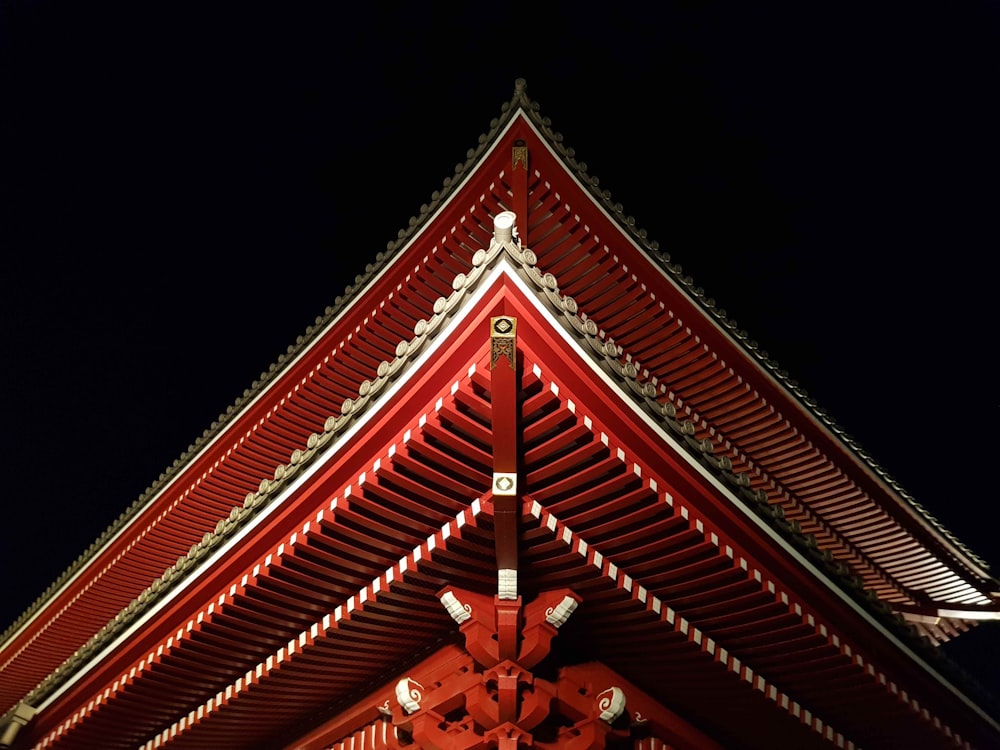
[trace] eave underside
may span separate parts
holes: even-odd
[[[538,149],[541,165],[529,174],[530,211],[525,235],[541,270],[554,274],[561,293],[573,298],[577,304],[640,373],[640,379],[655,384],[664,402],[671,402],[696,428],[698,438],[711,441],[717,454],[731,458],[735,472],[749,476],[753,488],[765,491],[771,503],[782,507],[784,516],[860,579],[882,601],[895,606],[949,602],[972,609],[996,607],[988,594],[990,581],[978,579],[955,565],[953,553],[913,536],[918,524],[905,522],[874,499],[874,481],[857,478],[857,469],[830,453],[802,422],[800,407],[759,390],[759,379],[733,346],[720,347],[713,328],[703,326],[689,301],[686,306],[662,276],[646,273],[639,252],[596,216],[573,202],[575,191],[565,175],[548,162],[548,151]],[[923,631],[934,640],[945,640],[969,627],[966,622],[945,620]]]
[[[890,741],[944,747],[962,746],[954,726],[973,726],[961,701],[946,700],[933,679],[906,684],[863,643],[855,642],[721,529],[704,496],[692,497],[691,469],[665,445],[656,466],[642,459],[650,448],[619,441],[624,433],[582,406],[596,399],[559,380],[552,356],[526,346],[522,350],[521,411],[526,495],[521,519],[519,588],[525,597],[554,588],[571,587],[584,602],[559,637],[558,658],[566,662],[600,659],[669,707],[734,747],[772,747],[777,737],[796,737],[796,746],[884,746]],[[349,704],[418,656],[456,638],[456,627],[435,595],[445,585],[491,594],[496,585],[492,518],[478,499],[488,495],[491,440],[489,363],[482,351],[418,411],[408,412],[393,440],[372,450],[345,485],[315,487],[287,536],[249,569],[220,586],[165,639],[104,683],[94,683],[35,719],[26,747],[93,748],[249,746],[272,747],[291,741],[330,712]]]
[[[756,377],[737,356],[728,361],[712,336],[692,329],[697,317],[665,275],[655,272],[647,278],[648,263],[555,159],[523,121],[504,136],[531,142],[531,166],[524,176],[515,175],[505,143],[488,153],[461,194],[473,200],[445,202],[395,258],[382,258],[364,283],[364,300],[334,310],[322,334],[313,331],[309,350],[297,360],[283,360],[286,370],[260,397],[235,414],[211,444],[167,483],[135,525],[93,559],[92,565],[5,647],[0,703],[9,707],[55,670],[122,611],[134,607],[149,586],[198,545],[251,496],[333,419],[399,354],[399,341],[409,341],[422,321],[432,315],[437,301],[451,294],[456,275],[469,273],[475,252],[489,245],[492,216],[522,204],[527,208],[522,234],[536,255],[538,269],[552,273],[559,293],[570,296],[637,370],[640,381],[656,384],[661,401],[673,403],[694,427],[696,439],[710,441],[716,454],[732,460],[732,472],[746,477],[801,530],[883,601],[899,606],[945,602],[972,607],[991,604],[982,582],[934,545],[918,541],[912,529],[884,509],[854,476],[854,470],[831,456],[772,401],[750,384]],[[961,619],[934,621],[930,617],[919,626],[934,640],[944,640],[968,627]],[[289,628],[312,615],[301,614]]]

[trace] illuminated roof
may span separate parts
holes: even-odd
[[[237,726],[281,738],[336,702],[352,700],[377,675],[453,633],[454,627],[434,593],[443,583],[487,590],[496,583],[482,552],[493,526],[480,501],[490,490],[489,379],[483,325],[498,309],[519,318],[525,494],[520,585],[531,591],[569,585],[584,594],[581,616],[565,640],[588,648],[650,690],[674,668],[701,675],[676,702],[695,715],[706,710],[701,694],[723,695],[745,715],[800,728],[803,743],[858,738],[866,745],[935,731],[944,744],[970,722],[989,738],[998,724],[953,685],[948,669],[916,636],[938,642],[963,632],[973,619],[997,617],[996,583],[981,561],[939,526],[729,321],[601,190],[541,116],[521,84],[467,161],[341,298],[6,634],[0,654],[0,712],[24,703],[40,710],[27,729],[41,748],[112,735],[127,748],[158,741],[183,747],[219,746]],[[498,243],[493,220],[511,210],[520,237]],[[296,705],[268,712],[290,689]],[[310,687],[315,671],[337,676]],[[807,703],[823,721],[802,719]]]

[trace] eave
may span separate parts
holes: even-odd
[[[574,298],[644,377],[696,427],[698,438],[711,440],[719,453],[727,456],[794,522],[864,581],[864,585],[889,604],[936,601],[963,602],[988,607],[998,586],[980,561],[945,531],[904,493],[741,331],[639,230],[606,195],[596,195],[596,183],[584,172],[556,168],[560,160],[576,164],[557,138],[550,137],[535,163],[535,182],[528,185],[530,195],[542,197],[531,213],[525,240],[538,257],[539,267],[556,275],[563,293]],[[572,198],[575,186],[602,208],[598,214],[577,207]],[[945,582],[930,587],[921,579],[940,566],[949,571]],[[603,250],[609,256],[601,267],[591,260]],[[947,633],[924,631],[932,640],[948,639]],[[632,240],[623,243],[606,239],[622,232]],[[880,543],[895,536],[899,542],[890,548]],[[583,257],[591,258],[589,267],[579,265]],[[853,505],[847,515],[836,512]]]
[[[78,660],[121,632],[121,616],[144,613],[150,593],[190,574],[185,558],[200,558],[258,497],[270,498],[284,479],[274,469],[294,465],[344,417],[344,404],[367,400],[384,364],[399,360],[399,342],[410,341],[441,299],[450,299],[456,274],[471,272],[475,252],[489,244],[491,218],[502,210],[518,209],[525,218],[522,238],[535,254],[539,275],[552,272],[557,296],[574,298],[574,307],[587,314],[608,369],[629,374],[632,389],[670,416],[677,436],[748,484],[736,490],[763,501],[761,512],[782,512],[790,530],[855,576],[884,602],[910,615],[927,636],[938,642],[961,632],[976,613],[993,613],[996,584],[975,558],[941,531],[762,354],[633,224],[588,175],[520,90],[463,166],[336,305],[214,425],[4,639],[2,703],[12,705],[66,661]],[[519,138],[528,144],[532,168],[514,181],[509,146]],[[925,615],[929,607],[945,616],[944,622]]]
[[[551,295],[528,266],[500,255],[493,273],[460,284],[428,332],[354,416],[306,449],[315,452],[284,471],[261,504],[248,503],[249,519],[208,547],[186,580],[156,600],[152,629],[137,621],[88,668],[46,699],[30,728],[35,747],[76,747],[99,741],[102,747],[214,747],[233,744],[251,728],[268,744],[302,731],[329,707],[350,702],[377,675],[455,633],[434,592],[444,584],[488,592],[495,583],[490,564],[492,520],[481,512],[490,477],[474,461],[458,480],[440,462],[485,452],[489,389],[482,342],[474,335],[494,313],[514,314],[524,322],[522,338],[526,485],[520,548],[525,592],[571,586],[590,607],[564,639],[569,649],[589,649],[665,703],[712,724],[699,695],[723,695],[737,715],[758,717],[761,743],[790,731],[802,747],[876,743],[882,736],[921,738],[954,747],[957,723],[991,735],[1000,728],[924,663],[922,676],[910,672],[921,659],[824,574],[794,543],[727,487],[728,479],[650,410],[607,361],[579,318]],[[663,677],[672,674],[686,685],[680,696]],[[737,736],[737,727],[723,721],[717,730]],[[581,500],[581,487],[599,487],[588,500]]]

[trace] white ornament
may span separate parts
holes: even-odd
[[[422,685],[408,677],[402,679],[396,684],[395,691],[396,697],[399,704],[407,714],[411,714],[420,709],[419,701],[423,698],[420,690],[424,689]]]
[[[452,591],[448,591],[440,596],[440,600],[446,609],[449,615],[454,619],[456,623],[461,624],[471,617],[471,606],[467,604],[463,604],[457,599]]]
[[[516,600],[518,595],[517,590],[517,569],[498,569],[498,598],[502,600]]]
[[[578,602],[570,596],[565,596],[561,602],[556,607],[552,608],[551,607],[546,610],[546,621],[550,624],[557,628],[561,627],[568,619],[578,606]]]
[[[601,709],[600,718],[610,724],[620,717],[625,710],[626,700],[624,692],[618,687],[613,686],[600,693],[597,697],[598,708]]]

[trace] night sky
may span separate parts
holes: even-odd
[[[998,267],[1000,8],[996,3],[929,4],[801,3],[655,4],[612,3],[588,18],[576,4],[510,5],[447,12],[435,6],[379,4],[380,10],[337,11],[329,4],[59,2],[0,0],[0,332],[4,410],[0,428],[3,491],[0,542],[0,630],[22,613],[334,300],[454,170],[510,97],[518,77],[603,188],[912,495],[981,556],[1000,568],[992,510],[997,502],[996,280]],[[982,626],[948,650],[984,683],[1000,687],[1000,624]]]

